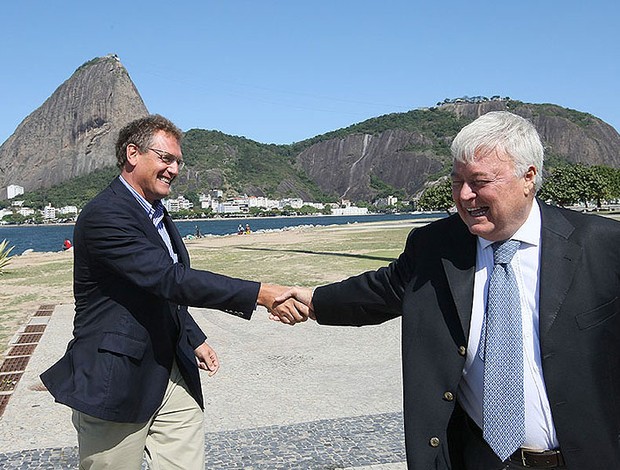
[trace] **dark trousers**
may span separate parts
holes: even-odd
[[[459,419],[461,426],[458,428],[462,430],[460,437],[461,442],[460,449],[462,455],[460,456],[461,464],[454,468],[462,467],[463,470],[513,470],[526,468],[519,464],[511,462],[501,462],[483,438],[481,429],[467,416],[465,412],[461,409],[456,412],[460,414]],[[556,470],[561,470],[567,467],[556,467]]]

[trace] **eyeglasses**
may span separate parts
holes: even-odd
[[[171,154],[162,150],[151,148],[147,148],[157,154],[160,160],[167,165],[171,165],[176,162],[178,166],[179,171],[183,169],[185,165],[185,163],[182,158],[178,158]]]

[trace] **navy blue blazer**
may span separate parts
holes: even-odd
[[[472,308],[476,253],[476,240],[457,214],[410,232],[403,254],[389,266],[316,289],[312,298],[317,321],[322,324],[353,325],[376,324],[402,315],[402,346],[405,436],[408,464],[410,470],[463,469],[459,460],[463,420],[459,415],[457,391],[465,360]],[[539,333],[543,373],[557,434],[568,470],[606,470],[620,467],[620,223],[610,219],[557,208],[541,203],[540,315]]]
[[[164,242],[146,212],[118,178],[84,207],[76,223],[74,234],[74,281],[75,313],[73,337],[64,356],[40,377],[56,401],[94,417],[119,422],[146,422],[160,405],[167,385],[172,363],[175,359],[193,397],[203,408],[203,401],[199,375],[194,349],[205,341],[206,337],[188,312],[187,306],[216,308],[249,319],[255,308],[260,284],[191,268],[188,253],[178,231],[166,212],[164,220],[179,262],[173,263]]]

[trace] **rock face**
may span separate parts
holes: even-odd
[[[237,194],[296,197],[315,201],[314,195],[345,198],[354,201],[370,201],[393,190],[407,197],[416,196],[428,182],[448,174],[451,163],[449,145],[461,126],[490,111],[507,110],[525,117],[534,123],[543,139],[548,163],[567,161],[589,165],[598,164],[620,168],[620,136],[615,129],[594,116],[549,104],[530,104],[505,98],[474,102],[461,100],[442,104],[437,107],[382,116],[290,146],[270,146],[213,131],[188,130],[184,139],[184,154],[188,164],[174,186],[183,191],[203,192],[216,188]],[[23,186],[26,191],[50,187],[97,169],[115,165],[114,145],[119,129],[132,120],[149,114],[143,101],[118,57],[110,55],[85,63],[36,110],[24,120],[0,148],[0,199],[6,199],[6,187],[12,184]]]
[[[573,163],[582,163],[588,165],[603,165],[620,168],[620,134],[611,126],[596,117],[551,104],[528,104],[509,100],[507,101],[494,101],[476,104],[472,103],[463,103],[443,106],[448,110],[452,110],[458,117],[465,117],[473,120],[489,111],[506,110],[524,117],[534,124],[542,138],[545,148],[546,156],[556,156]]]
[[[26,191],[41,188],[46,188],[97,169],[115,164],[114,145],[120,128],[132,120],[148,114],[147,108],[130,78],[117,56],[110,55],[94,59],[78,68],[71,77],[58,88],[41,106],[22,121],[15,131],[0,148],[0,187],[5,191],[6,186],[12,184],[23,186]]]
[[[312,180],[316,182],[323,191],[336,194],[340,197],[353,200],[367,200],[374,192],[371,188],[371,175],[389,184],[395,188],[404,189],[407,194],[413,194],[421,187],[431,174],[438,172],[443,166],[441,161],[430,151],[425,149],[432,147],[432,142],[422,134],[393,128],[377,135],[365,134],[352,134],[342,138],[328,140],[315,144],[297,155],[297,161]]]
[[[433,147],[433,141],[428,134],[395,128],[376,133],[354,133],[341,137],[321,141],[303,150],[296,158],[297,165],[326,193],[353,200],[372,200],[377,192],[370,183],[373,177],[397,189],[403,189],[410,197],[422,190],[427,180],[441,174],[446,174],[452,158],[437,153]],[[546,158],[555,157],[565,161],[590,165],[602,165],[620,168],[620,136],[616,130],[598,118],[554,105],[528,104],[510,100],[499,100],[480,103],[459,103],[443,105],[439,109],[452,113],[466,123],[490,111],[507,110],[527,118],[536,126],[545,146]],[[451,142],[455,135],[444,136],[445,142]]]

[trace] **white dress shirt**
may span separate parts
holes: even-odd
[[[511,265],[516,275],[520,293],[522,319],[524,359],[524,385],[526,416],[526,438],[522,447],[537,450],[543,450],[560,448],[552,418],[543,376],[540,350],[539,327],[539,281],[541,218],[539,205],[535,201],[526,221],[511,238],[521,241],[521,246],[511,261]],[[493,259],[492,242],[478,237],[472,313],[466,360],[459,389],[459,403],[472,419],[482,428],[482,407],[484,364],[478,355],[478,349],[486,308],[488,289],[488,279],[493,268]]]
[[[178,263],[178,256],[175,252],[172,245],[171,239],[163,221],[163,212],[157,218],[156,211],[156,205],[162,204],[160,200],[155,201],[155,204],[151,204],[141,195],[119,174],[119,179],[127,188],[137,201],[143,208],[146,211],[147,215],[154,225],[163,240],[174,263]]]

